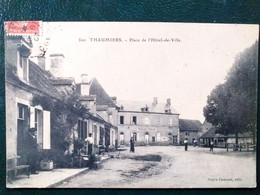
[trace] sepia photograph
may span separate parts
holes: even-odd
[[[185,23],[161,22],[56,22],[34,21],[7,21],[5,25],[5,88],[6,120],[6,188],[118,188],[122,189],[139,188],[175,189],[180,188],[255,188],[257,184],[256,158],[257,132],[257,86],[259,42],[259,25],[249,24]]]

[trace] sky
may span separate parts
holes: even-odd
[[[204,122],[203,108],[206,104],[207,97],[215,86],[224,82],[227,74],[234,62],[236,56],[246,48],[251,46],[258,39],[259,25],[227,24],[159,23],[112,22],[43,22],[39,41],[34,45],[44,45],[47,49],[46,56],[57,53],[61,53],[65,55],[64,64],[64,76],[75,77],[76,81],[80,82],[81,73],[88,74],[90,80],[95,76],[110,96],[116,96],[118,100],[153,101],[153,97],[158,97],[158,102],[165,103],[167,98],[171,98],[172,105],[180,114],[180,118],[185,119],[195,119]],[[107,42],[95,41],[99,38],[119,39],[122,41],[105,41]],[[151,42],[152,39],[157,41]]]

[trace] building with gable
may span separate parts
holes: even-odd
[[[45,66],[46,60],[44,56],[38,56],[37,63],[31,60],[30,57],[33,46],[30,37],[16,36],[6,36],[5,43],[6,93],[6,154],[8,160],[19,156],[21,163],[26,163],[26,159],[25,136],[30,128],[37,128],[37,141],[41,149],[51,149],[52,143],[56,141],[51,135],[54,117],[51,111],[40,105],[34,106],[31,101],[34,96],[48,97],[54,100],[63,101],[63,97],[68,97],[76,92],[77,86],[73,77],[64,77],[62,69],[63,69],[64,54],[54,54],[50,55],[51,65],[48,71]],[[98,153],[98,145],[106,145],[109,147],[115,147],[117,138],[117,131],[115,118],[117,118],[116,106],[113,102],[111,98],[107,95],[110,105],[103,96],[104,92],[100,94],[95,89],[96,81],[92,81],[91,88],[86,88],[85,84],[88,83],[83,75],[80,85],[78,102],[85,106],[86,110],[83,117],[78,117],[78,123],[72,129],[71,139],[84,141],[88,133],[93,133],[95,141],[95,152]],[[74,148],[73,143],[70,148],[71,153]],[[106,106],[101,112],[99,107]],[[97,89],[102,89],[100,85]],[[89,95],[89,89],[92,91]],[[68,121],[64,120],[65,124]],[[106,112],[102,113],[104,109]]]
[[[80,132],[79,137],[84,140],[88,133],[93,133],[94,143],[97,146],[103,146],[109,149],[117,149],[117,142],[118,138],[117,137],[118,133],[117,122],[117,113],[118,109],[115,103],[112,99],[106,92],[96,78],[92,78],[89,82],[87,74],[82,74],[82,81],[76,85],[76,90],[80,96],[80,100],[82,104],[89,108],[89,112],[101,121],[102,123],[93,122],[88,124],[88,128],[84,128],[84,134]],[[86,122],[83,121],[83,127]]]
[[[25,161],[25,146],[24,142],[25,136],[28,131],[28,129],[33,127],[37,129],[37,141],[42,149],[50,149],[51,145],[50,140],[50,110],[45,110],[40,106],[33,107],[30,102],[34,94],[35,95],[46,95],[59,100],[61,97],[58,91],[51,83],[49,79],[52,75],[50,72],[46,71],[29,59],[33,45],[29,37],[21,37],[23,36],[10,37],[6,36],[5,39],[5,56],[6,78],[6,148],[7,158],[11,158],[19,155],[23,164]]]
[[[119,106],[118,117],[118,127],[119,141],[119,145],[129,145],[130,138],[133,137],[136,145],[175,145],[179,144],[180,139],[179,126],[179,113],[172,107],[171,103],[171,99],[167,99],[166,103],[159,103],[157,97],[154,97],[153,102],[127,101],[118,101],[117,104]]]
[[[180,144],[184,144],[183,143],[186,138],[188,140],[188,144],[193,144],[195,140],[197,140],[199,136],[199,133],[198,133],[202,125],[202,124],[199,120],[181,119],[179,120],[180,138]]]

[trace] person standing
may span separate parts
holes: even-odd
[[[210,151],[214,152],[213,151],[214,143],[212,140],[210,143]]]
[[[133,137],[131,137],[130,142],[130,152],[133,152],[133,154],[135,150],[134,145],[134,141]]]
[[[28,154],[27,155],[27,164],[30,165],[29,170],[31,174],[38,174],[38,172],[36,172],[37,168],[38,160],[38,147],[36,134],[37,132],[36,128],[30,128],[28,132],[26,140],[27,150]]]
[[[185,149],[186,152],[188,149],[188,142],[187,137],[184,141]]]
[[[91,155],[92,153],[93,148],[94,140],[91,133],[89,133],[89,137],[88,137],[84,140],[87,142],[88,150],[88,155]]]

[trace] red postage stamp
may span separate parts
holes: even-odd
[[[40,31],[40,21],[9,21],[7,22],[6,23],[6,31],[7,35],[28,35],[35,34],[39,35]]]

